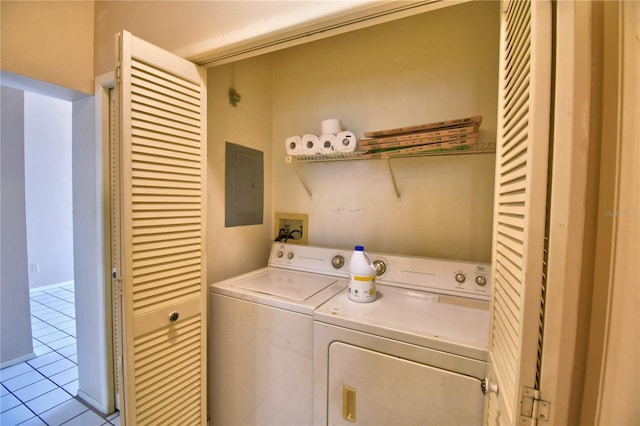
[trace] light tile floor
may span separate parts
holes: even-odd
[[[76,348],[75,299],[73,283],[61,286],[31,292],[31,313],[33,341],[36,358],[0,370],[0,426],[27,425],[72,425],[81,426],[120,425],[119,412],[105,417],[90,409],[75,397],[78,389],[77,352]]]

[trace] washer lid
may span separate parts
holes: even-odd
[[[337,281],[336,277],[331,277],[301,273],[287,270],[268,269],[262,274],[250,276],[233,282],[230,286],[236,288],[279,297],[297,301],[304,301]]]

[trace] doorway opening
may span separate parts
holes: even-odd
[[[1,70],[3,93],[7,87],[12,94],[29,92],[36,96],[50,97],[52,101],[66,103],[70,113],[70,146],[67,150],[72,174],[69,184],[69,197],[68,208],[70,212],[70,242],[63,248],[54,245],[62,238],[53,235],[46,238],[44,249],[71,252],[70,268],[71,274],[64,278],[49,276],[49,282],[37,281],[49,268],[38,251],[23,255],[24,266],[19,269],[25,271],[20,281],[25,297],[20,309],[29,317],[29,281],[34,282],[34,293],[41,293],[37,304],[31,303],[34,313],[39,310],[41,316],[67,315],[57,318],[63,328],[52,332],[56,338],[75,337],[77,341],[77,354],[70,353],[71,347],[62,357],[77,364],[78,384],[77,397],[88,406],[107,417],[114,412],[113,368],[112,364],[110,282],[106,277],[105,244],[103,200],[103,155],[100,135],[95,132],[101,129],[101,119],[95,111],[100,111],[100,95],[93,96],[10,73]],[[59,195],[44,202],[51,194],[36,193],[35,200],[43,202],[31,212],[48,215],[51,206],[65,197]],[[49,166],[57,167],[60,161],[38,145],[33,151]],[[24,357],[12,357],[3,367],[24,362],[33,355],[29,349]],[[40,228],[46,221],[40,217],[31,228],[36,237],[44,235]],[[65,226],[48,223],[48,231],[57,231]],[[54,310],[40,302],[47,299],[58,305]],[[44,179],[46,184],[54,185],[50,176],[55,170]],[[76,329],[68,322],[75,313]],[[23,180],[21,191],[25,197],[29,197],[25,188]],[[46,333],[35,330],[46,325],[39,325],[34,328],[34,334]],[[3,128],[14,128],[3,119]],[[24,228],[28,213],[22,212]],[[17,127],[22,128],[24,123],[21,116]],[[6,283],[3,278],[2,287],[4,296]],[[21,152],[26,149],[20,146],[14,148]],[[27,238],[25,230],[23,238],[25,247]],[[70,306],[72,296],[75,303],[75,307]],[[69,336],[55,335],[61,331]],[[21,146],[23,138],[21,132],[19,136]],[[3,262],[7,260],[3,249]],[[28,333],[29,343],[32,336]]]

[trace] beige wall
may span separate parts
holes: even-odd
[[[322,40],[274,53],[273,108],[273,210],[277,212],[309,213],[309,244],[347,247],[363,243],[369,250],[490,262],[491,232],[495,156],[490,154],[391,160],[401,197],[397,200],[386,160],[375,160],[303,164],[299,168],[306,177],[312,193],[310,198],[298,179],[293,166],[284,162],[286,136],[319,133],[321,120],[340,117],[345,128],[361,137],[365,131],[475,115],[483,115],[480,142],[495,142],[497,98],[499,5],[495,2],[478,2],[455,6]]]
[[[95,62],[96,76],[114,70],[114,51],[115,35],[124,29],[143,39],[169,51],[174,51],[179,48],[213,36],[219,30],[215,24],[216,10],[220,8],[219,2],[213,1],[96,1],[95,26]]]
[[[392,160],[392,166],[402,197],[397,201],[387,163],[379,160],[308,164],[300,165],[314,194],[310,199],[300,182],[292,165],[285,163],[284,139],[292,134],[319,133],[321,119],[340,117],[346,127],[361,136],[363,131],[477,114],[483,115],[481,142],[494,142],[496,125],[498,8],[495,2],[464,5],[386,24],[210,69],[208,73],[208,277],[212,282],[265,266],[274,233],[274,212],[309,213],[309,244],[348,247],[360,242],[372,250],[481,261],[490,261],[494,170],[495,155],[491,154]],[[265,152],[265,211],[263,225],[224,228],[224,145],[226,140]],[[228,102],[228,87],[234,87],[243,97],[235,109]],[[458,28],[454,36],[447,29],[455,24]]]
[[[93,66],[94,50],[94,1],[9,1],[3,0],[0,4],[1,27],[0,36],[2,43],[0,62],[2,70],[16,74],[88,94],[92,94],[94,90],[94,70]]]
[[[272,215],[272,107],[272,79],[271,56],[261,56],[237,63],[210,69],[207,76],[208,84],[207,92],[208,114],[207,122],[208,130],[208,173],[207,218],[208,244],[207,251],[208,281],[214,282],[262,267],[266,264],[271,243],[270,234]],[[225,142],[230,142],[264,152],[264,213],[263,224],[225,228]],[[228,91],[229,87],[234,87],[242,97],[235,108],[229,104]]]
[[[94,92],[94,77],[112,71],[114,67],[114,35],[125,29],[142,38],[182,57],[201,56],[207,52],[317,20],[322,20],[350,10],[370,7],[376,1],[370,0],[292,2],[287,0],[207,1],[96,1],[92,0],[74,1],[25,1],[3,0],[0,4],[2,50],[0,60],[1,70],[89,94]]]

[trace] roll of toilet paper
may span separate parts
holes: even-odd
[[[323,135],[332,134],[336,134],[342,131],[342,124],[340,119],[329,119],[321,121],[321,132]]]
[[[309,134],[305,134],[302,138],[303,154],[316,154],[320,152],[320,143],[318,135]]]
[[[329,154],[333,152],[334,152],[335,136],[334,134],[324,134],[319,137],[320,148],[320,153],[323,154]]]
[[[357,139],[354,133],[350,131],[342,131],[337,134],[335,138],[334,150],[340,152],[351,152],[355,151],[357,143]]]
[[[285,142],[287,155],[301,155],[303,152],[303,148],[301,136],[297,135],[295,136],[291,136],[287,138]]]

